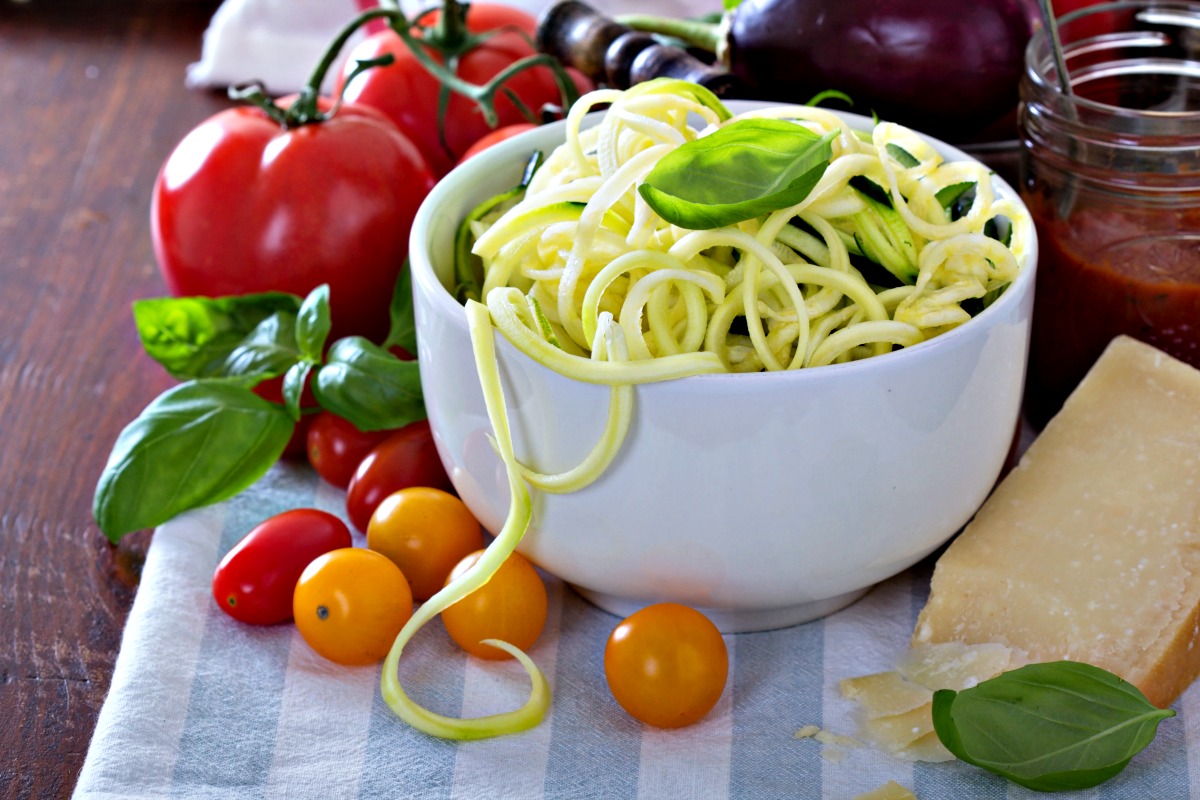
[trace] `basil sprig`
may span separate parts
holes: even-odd
[[[157,398],[120,433],[94,491],[93,512],[100,529],[114,542],[129,532],[158,525],[184,511],[230,498],[259,479],[282,455],[302,414],[316,409],[301,409],[304,386],[310,382],[317,403],[367,431],[398,428],[426,417],[417,362],[400,360],[386,348],[396,344],[415,354],[416,344],[410,281],[405,267],[398,278],[391,308],[392,329],[383,347],[356,336],[342,339],[326,347],[331,327],[329,288],[321,285],[304,298],[280,292],[222,298],[164,298],[135,302],[134,320],[147,353],[183,382]],[[257,384],[282,375],[282,404],[265,400],[252,390]]]
[[[824,173],[832,155],[831,143],[838,130],[819,136],[803,126],[785,120],[763,119],[746,119],[731,123],[702,138],[684,144],[670,152],[659,161],[639,187],[640,196],[667,222],[692,230],[704,230],[730,225],[797,204],[807,197]]]
[[[218,298],[195,297],[146,299],[133,302],[133,313],[138,333],[145,351],[178,380],[217,376],[225,373],[225,364],[233,351],[244,343],[260,324],[277,313],[295,315],[300,306],[300,299],[290,294],[274,292],[260,294]]]
[[[1029,665],[1000,675],[965,691],[938,690],[934,695],[932,713],[936,733],[947,749],[959,759],[992,772],[1031,789],[1048,792],[1088,788],[1115,776],[1154,739],[1159,722],[1175,712],[1153,706],[1135,686],[1098,667],[1076,662],[1062,661]]]

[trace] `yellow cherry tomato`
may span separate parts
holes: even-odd
[[[334,550],[319,557],[309,564],[300,576],[293,597],[293,612],[296,625],[303,638],[316,652],[328,660],[347,665],[363,665],[378,662],[384,658],[402,627],[412,615],[413,602],[408,582],[399,568],[385,556],[367,549],[350,547]]]
[[[393,493],[383,500],[372,515],[367,530],[367,546],[388,557],[400,568],[409,582],[415,600],[426,600],[442,588],[455,565],[471,553],[483,547],[482,530],[478,522],[460,499],[440,489],[425,487],[410,487]]]
[[[537,640],[544,626],[547,614],[547,593],[542,579],[530,562],[516,553],[512,553],[486,584],[444,610],[441,615],[445,626],[452,639],[468,653],[484,659],[499,660],[511,658],[505,651],[479,643],[485,639],[496,639],[507,642],[522,650],[528,650]],[[478,560],[483,550],[469,555],[454,568],[447,580],[447,585],[463,574]]]
[[[704,717],[715,705],[723,692],[728,673],[728,653],[720,632],[705,615],[689,607],[672,603],[661,603],[644,608],[621,622],[611,634],[606,646],[604,661],[606,678],[613,696],[626,712],[639,721],[661,728],[674,728],[689,725]]]

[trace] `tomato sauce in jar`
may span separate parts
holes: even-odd
[[[1031,210],[1038,228],[1040,251],[1028,397],[1030,416],[1040,422],[1048,418],[1081,379],[1109,341],[1121,333],[1133,336],[1200,368],[1200,207],[1172,211],[1109,207],[1076,210],[1067,220],[1057,218],[1047,198],[1032,198]]]
[[[1044,33],[1031,41],[1022,88],[1022,194],[1033,216],[1039,240],[1036,295],[1025,413],[1036,427],[1048,422],[1114,336],[1131,335],[1200,368],[1200,56],[1197,32],[1182,22],[1163,21],[1150,3],[1126,2],[1096,6],[1063,18],[1059,26],[1072,92],[1062,92]],[[1199,2],[1179,6],[1200,21]]]

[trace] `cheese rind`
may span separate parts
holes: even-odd
[[[1200,672],[1200,372],[1134,339],[1115,339],[1057,415],[936,564],[928,603],[917,620],[913,644],[948,642],[998,643],[1021,652],[1030,661],[1076,660],[1100,666],[1135,684],[1155,705],[1168,706]]]

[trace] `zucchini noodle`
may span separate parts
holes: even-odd
[[[966,321],[1015,277],[1033,236],[1028,220],[1013,202],[996,199],[987,168],[973,162],[945,163],[934,147],[910,129],[879,122],[867,140],[831,110],[783,105],[730,117],[686,83],[643,84],[628,91],[602,90],[583,97],[567,117],[566,140],[536,173],[519,203],[480,221],[473,253],[482,260],[484,296],[497,327],[525,353],[569,377],[596,383],[639,382],[683,376],[688,370],[643,368],[656,361],[695,353],[695,371],[778,371],[862,359],[919,343]],[[636,191],[639,183],[668,151],[749,117],[790,120],[820,135],[836,130],[830,165],[808,196],[794,206],[724,228],[692,232],[663,221]],[[525,302],[510,291],[491,296],[501,288],[539,299],[559,343],[553,355],[542,336],[522,334],[502,306]],[[600,312],[609,311],[626,336],[628,363],[598,361],[588,356]],[[940,191],[966,182],[973,185],[969,207],[955,215],[938,200]],[[1002,216],[1012,228],[1008,246],[986,235],[987,225]],[[610,103],[599,126],[581,128],[587,110]],[[865,180],[878,191],[864,191]]]
[[[537,667],[515,647],[495,643],[519,659],[532,680],[530,699],[517,712],[475,720],[457,720],[430,713],[406,697],[396,675],[400,654],[417,629],[443,609],[483,584],[516,547],[532,517],[529,487],[548,492],[575,492],[597,479],[613,461],[630,427],[634,385],[710,373],[773,371],[809,368],[885,355],[897,347],[911,347],[965,322],[1001,294],[1028,258],[1033,242],[1032,224],[1018,203],[995,197],[989,171],[977,163],[945,163],[934,147],[911,130],[889,123],[877,123],[870,135],[858,132],[832,111],[804,106],[777,106],[734,117],[709,91],[682,81],[657,79],[626,91],[602,90],[583,96],[567,114],[565,143],[552,153],[520,192],[489,201],[463,223],[483,272],[477,276],[480,302],[467,301],[472,343],[497,450],[508,472],[512,504],[503,528],[478,565],[422,606],[402,631],[384,664],[383,694],[397,714],[419,729],[441,737],[474,738],[522,730],[542,719],[550,693]],[[830,134],[830,163],[809,193],[795,205],[713,230],[690,230],[665,222],[637,190],[665,154],[747,117],[790,121],[820,137]],[[574,380],[610,386],[610,409],[601,438],[578,466],[555,476],[519,463],[513,449],[493,343],[494,329],[536,362]],[[600,124],[584,129],[584,116],[598,105],[609,105]],[[479,272],[475,264],[458,263],[456,275]]]

